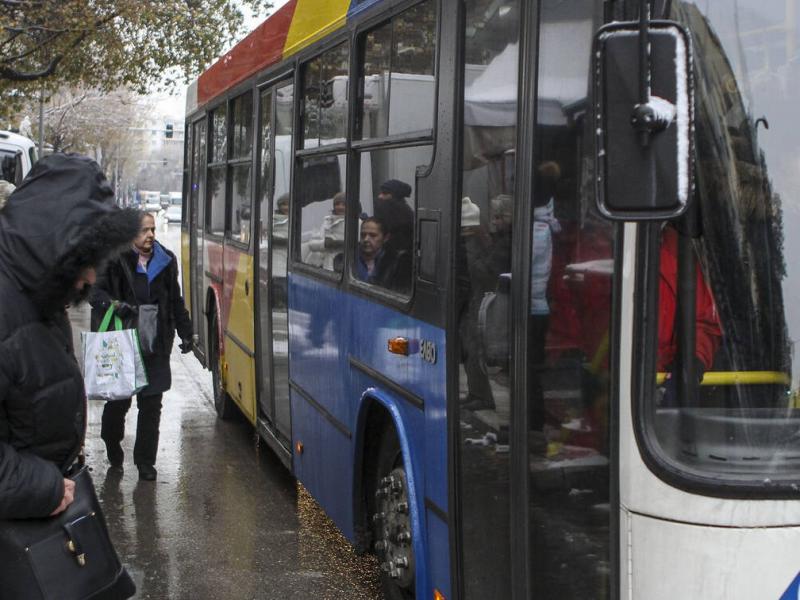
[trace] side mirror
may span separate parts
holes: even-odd
[[[667,21],[647,21],[643,23],[616,23],[601,28],[595,36],[595,112],[596,134],[595,155],[597,199],[600,212],[611,220],[659,220],[676,218],[685,211],[692,195],[693,183],[693,90],[691,40],[685,29],[676,23]]]

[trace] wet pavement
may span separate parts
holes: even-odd
[[[109,472],[100,430],[103,402],[89,402],[86,454],[115,545],[138,588],[137,598],[172,599],[380,599],[376,560],[358,555],[311,497],[259,440],[252,426],[241,417],[225,423],[217,419],[213,408],[210,372],[204,370],[192,354],[180,355],[176,346],[172,358],[173,389],[164,394],[157,465],[158,479],[154,482],[140,482],[132,457],[137,412],[134,401],[126,422],[124,474]],[[74,334],[79,349],[80,331],[88,329],[88,307],[71,310]],[[176,231],[171,228],[165,244],[178,250]]]

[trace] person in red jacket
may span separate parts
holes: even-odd
[[[678,233],[673,226],[667,226],[663,229],[660,256],[659,313],[657,372],[669,372],[674,365],[677,353],[678,341],[675,320],[678,289],[677,285],[678,275]],[[696,268],[696,305],[695,328],[696,341],[695,345],[697,374],[700,379],[703,373],[711,368],[722,336],[718,315],[713,296],[698,264]]]

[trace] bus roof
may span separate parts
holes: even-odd
[[[348,19],[371,7],[388,0],[291,0],[273,14],[199,76],[195,88],[188,93],[186,111],[187,115],[216,98],[254,74],[294,54],[318,40],[346,25]]]

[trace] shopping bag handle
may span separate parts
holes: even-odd
[[[104,316],[98,329],[98,332],[106,332],[109,327],[112,315],[114,316],[114,320],[115,330],[119,331],[123,329],[123,325],[120,317],[114,314],[115,305],[112,303],[109,307]]]

